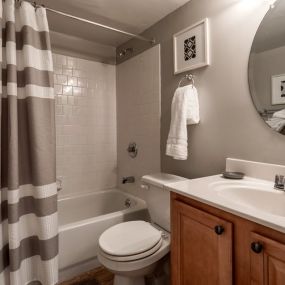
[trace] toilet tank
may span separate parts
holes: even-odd
[[[152,222],[156,224],[162,228],[170,232],[170,192],[166,188],[167,185],[184,180],[186,180],[186,178],[164,173],[158,173],[156,174],[146,175],[142,177],[141,182],[142,180],[142,187],[146,192],[146,201]]]

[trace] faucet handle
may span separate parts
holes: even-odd
[[[280,190],[284,190],[285,186],[285,179],[284,175],[275,175],[275,183],[274,188]]]

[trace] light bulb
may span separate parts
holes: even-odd
[[[267,0],[270,6],[270,8],[274,8],[275,6],[275,2],[278,0]]]

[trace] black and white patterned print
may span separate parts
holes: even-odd
[[[184,60],[187,61],[188,61],[192,59],[196,58],[197,53],[196,48],[196,36],[193,36],[185,40],[184,41]]]

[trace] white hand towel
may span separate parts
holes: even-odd
[[[285,119],[285,109],[281,109],[283,110],[278,111],[273,114],[273,118],[276,118]]]
[[[199,108],[198,93],[196,88],[192,85],[188,85],[183,87],[177,88],[174,95],[172,103],[171,112],[171,121],[169,134],[167,142],[166,151],[166,155],[170,156],[178,160],[187,160],[188,156],[188,143],[187,124],[198,124],[200,120],[199,112]]]
[[[273,129],[278,132],[281,132],[285,126],[285,119],[274,117],[266,121],[269,126]]]

